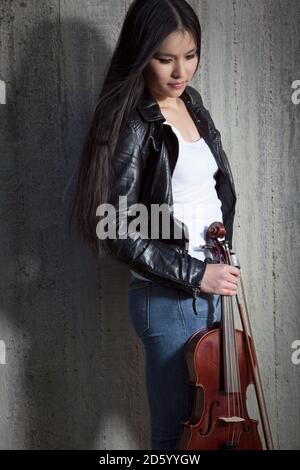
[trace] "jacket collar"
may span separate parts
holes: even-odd
[[[159,106],[156,100],[147,87],[145,87],[143,95],[138,104],[137,107],[141,114],[144,120],[149,122],[161,120],[164,122],[166,120],[162,114]],[[193,105],[193,98],[189,90],[188,85],[183,92],[181,96],[183,100],[186,104],[190,101]]]
[[[195,124],[201,128],[205,135],[212,137],[217,133],[213,123],[207,120],[205,109],[203,105],[196,97],[192,87],[187,86],[181,95],[181,97],[195,122]],[[160,110],[160,108],[154,96],[150,92],[147,86],[145,86],[144,92],[137,106],[138,109],[142,117],[146,122],[161,121],[166,121]]]

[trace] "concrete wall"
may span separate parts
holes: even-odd
[[[74,181],[69,181],[79,162],[81,148],[101,85],[104,70],[118,36],[129,1],[111,0],[77,0],[0,0],[0,13],[0,102],[1,259],[0,268],[0,449],[56,448],[73,449],[124,449],[149,448],[149,422],[143,372],[143,350],[127,318],[128,268],[109,258],[96,260],[74,231],[68,231],[69,206],[74,190]],[[300,78],[300,3],[296,0],[195,0],[190,2],[199,14],[203,31],[202,64],[192,84],[202,93],[204,101],[222,134],[223,144],[231,163],[238,194],[234,244],[242,264],[257,349],[275,443],[280,449],[300,449],[300,366],[292,363],[292,342],[300,338],[299,295],[299,178],[300,106],[291,102],[292,82]]]

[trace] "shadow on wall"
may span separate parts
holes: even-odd
[[[80,240],[73,225],[69,234],[68,221],[83,141],[100,91],[102,77],[111,54],[105,41],[96,30],[79,23],[60,23],[46,23],[26,33],[25,40],[19,42],[16,50],[10,49],[9,68],[13,74],[8,84],[4,131],[5,156],[1,173],[4,183],[5,233],[2,237],[4,258],[2,269],[2,286],[6,294],[3,305],[11,336],[7,343],[7,395],[6,428],[3,433],[8,435],[9,447],[17,449],[105,449],[148,448],[146,403],[143,373],[143,352],[127,318],[127,291],[128,269],[113,260],[98,260]]]

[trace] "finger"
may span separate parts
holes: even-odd
[[[241,270],[233,266],[230,266],[230,273],[236,277],[240,277],[241,272],[239,271]]]
[[[237,294],[237,286],[236,282],[227,282],[226,284],[225,282],[223,288],[229,290],[235,294],[236,292]]]
[[[238,279],[234,277],[230,277],[227,281],[230,285],[231,284],[230,288],[231,287],[233,286],[231,285],[237,286],[238,284]]]
[[[235,290],[230,289],[226,288],[222,289],[221,288],[220,295],[229,296],[233,296],[237,294],[237,291]]]

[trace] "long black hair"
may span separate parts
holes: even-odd
[[[71,217],[76,212],[78,230],[83,239],[98,253],[100,245],[96,233],[96,209],[100,203],[107,202],[111,183],[111,162],[119,135],[130,113],[136,106],[144,91],[145,85],[143,74],[144,69],[162,42],[167,36],[175,31],[188,31],[192,36],[197,47],[198,62],[197,69],[200,61],[201,45],[201,29],[198,17],[191,6],[184,0],[134,0],[127,11],[117,43],[107,70],[92,120],[83,148],[82,158],[80,164],[77,185]]]

